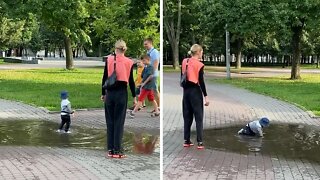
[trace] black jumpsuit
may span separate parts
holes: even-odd
[[[105,110],[105,115],[107,127],[107,149],[115,153],[122,153],[122,146],[121,148],[123,134],[124,130],[124,126],[126,115],[127,105],[128,101],[127,82],[121,81],[117,81],[115,86],[111,89],[106,89],[102,88],[102,95],[106,95]],[[132,66],[129,79],[129,84],[132,95],[132,97],[135,97],[135,85],[133,75],[133,66]],[[106,63],[102,80],[102,84],[103,86],[108,77],[108,68]]]
[[[183,107],[184,129],[184,140],[186,141],[190,141],[191,128],[193,121],[194,117],[196,122],[197,142],[203,142],[202,137],[203,139],[203,121],[204,107],[203,96],[207,96],[206,87],[204,81],[204,77],[203,79],[204,71],[202,67],[199,73],[198,84],[192,83],[194,82],[187,81],[186,85],[183,89]],[[182,71],[181,74],[182,76]]]

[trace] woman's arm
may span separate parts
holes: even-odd
[[[132,66],[129,79],[129,84],[132,95],[132,97],[136,97],[135,90],[135,84],[133,74],[133,66]]]
[[[204,97],[208,96],[207,95],[206,86],[204,80],[204,69],[203,71],[204,67],[202,67],[199,72],[199,81],[198,79],[200,87],[202,91]]]
[[[107,64],[108,60],[106,58],[106,64],[105,64],[103,76],[102,81],[102,96],[106,95],[105,94],[105,89],[103,87],[108,77],[108,67],[107,66],[108,62]]]

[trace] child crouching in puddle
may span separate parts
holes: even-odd
[[[263,137],[263,128],[265,128],[269,126],[269,119],[265,117],[264,117],[259,120],[256,120],[249,123],[243,128],[238,131],[238,134],[241,135],[256,136]]]

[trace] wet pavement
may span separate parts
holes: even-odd
[[[106,127],[104,114],[104,110],[88,110],[78,111],[71,124],[71,134],[57,133],[56,130],[60,121],[60,115],[56,113],[52,114],[43,109],[20,103],[0,99],[0,179],[95,179],[133,179],[131,178],[151,180],[160,178],[160,150],[159,143],[160,123],[159,118],[151,118],[146,109],[138,114],[135,119],[127,119],[125,125],[126,134],[124,140],[125,151],[128,157],[124,159],[114,159],[105,157],[105,131]]]
[[[195,147],[187,148],[183,148],[183,123],[181,103],[182,101],[182,90],[179,86],[179,74],[175,73],[164,73],[164,80],[165,84],[164,89],[164,120],[163,124],[164,128],[164,179],[237,179],[242,180],[247,179],[251,180],[272,179],[320,179],[320,164],[313,159],[317,151],[311,151],[298,158],[291,158],[287,156],[296,153],[289,150],[295,145],[289,143],[291,138],[308,138],[305,134],[309,133],[308,127],[320,127],[320,120],[316,118],[312,118],[308,113],[293,105],[267,96],[257,94],[228,85],[211,83],[207,83],[207,91],[211,103],[209,107],[205,107],[204,129],[206,129],[204,143],[206,147],[205,150],[199,151]],[[262,116],[267,116],[271,121],[274,128],[265,130],[266,136],[262,141],[262,145],[260,149],[255,149],[260,146],[261,142],[250,139],[242,139],[236,135],[237,131],[248,122]],[[297,124],[302,125],[306,128],[301,128],[297,126],[290,127],[292,131],[288,133],[289,125],[282,127],[281,124]],[[269,133],[274,130],[280,132],[275,134]],[[273,149],[286,148],[278,152]],[[288,150],[288,155],[283,156],[285,150]],[[195,142],[196,137],[193,135],[191,140]],[[311,153],[315,154],[309,158],[307,154]],[[195,131],[195,122],[191,128]],[[220,142],[213,140],[220,137]],[[310,136],[317,136],[320,134],[315,133]],[[284,144],[277,142],[280,138]],[[215,131],[210,129],[222,129]],[[303,153],[299,150],[298,154]],[[299,146],[304,147],[301,143]]]
[[[208,149],[227,151],[248,155],[253,153],[270,156],[275,156],[293,160],[297,159],[300,160],[306,160],[313,163],[320,163],[320,157],[318,154],[320,151],[320,127],[318,127],[300,124],[274,124],[264,129],[264,137],[238,135],[237,131],[243,127],[238,126],[215,129],[208,129],[204,131],[204,140]]]

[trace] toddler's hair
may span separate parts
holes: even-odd
[[[61,99],[67,99],[68,97],[68,92],[66,91],[62,91],[60,94]]]
[[[139,58],[142,60],[147,59],[145,60],[150,60],[150,56],[146,54],[144,55],[143,55]]]

